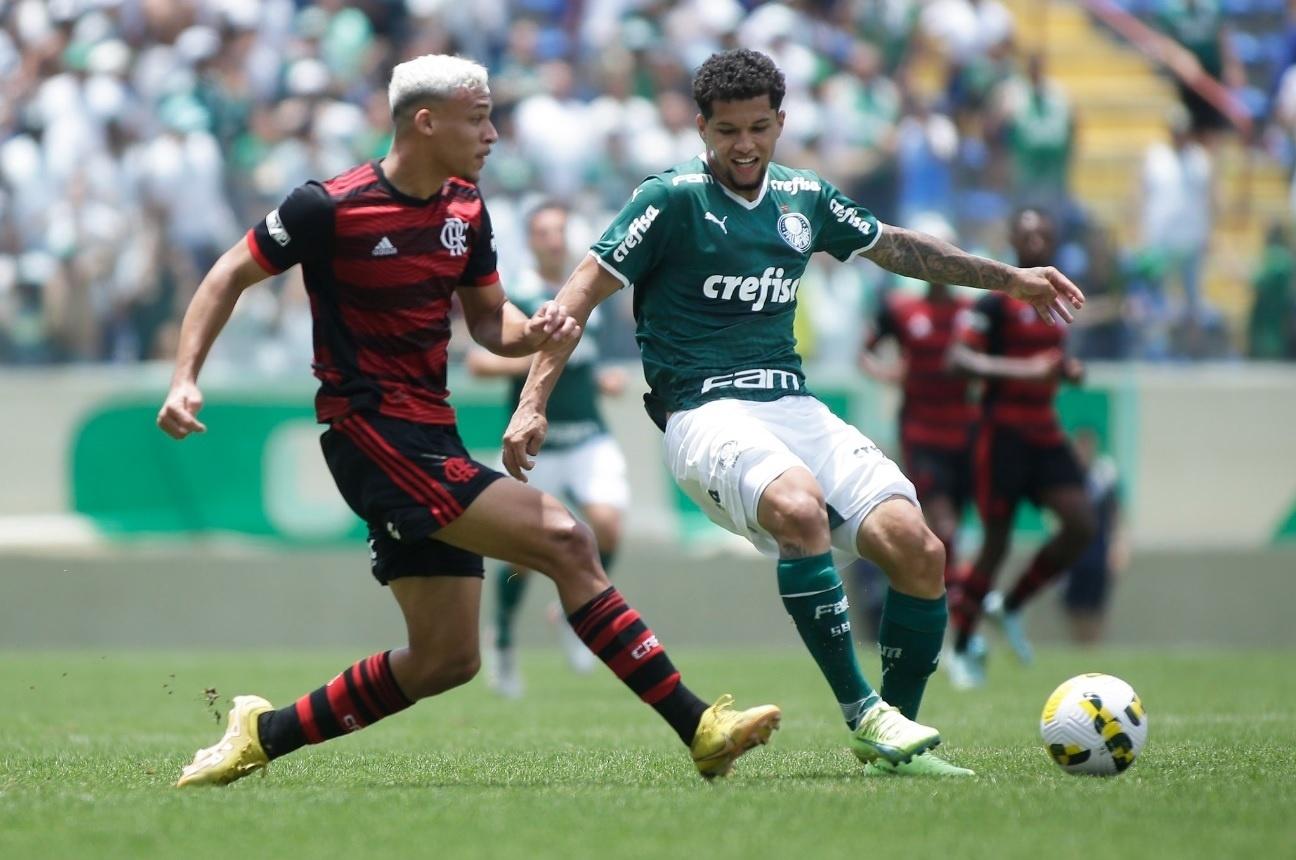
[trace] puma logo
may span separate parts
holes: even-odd
[[[715,217],[711,212],[707,211],[705,214],[705,220],[710,221],[718,225],[727,237],[727,229],[726,222],[729,216],[725,216],[723,219]]]

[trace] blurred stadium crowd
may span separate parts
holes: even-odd
[[[314,0],[0,0],[0,363],[131,362],[172,356],[180,314],[205,270],[227,246],[302,180],[332,176],[359,160],[382,156],[389,142],[386,81],[393,63],[426,52],[459,52],[489,67],[501,136],[483,178],[506,280],[527,264],[521,217],[542,196],[567,201],[577,214],[573,243],[586,246],[643,176],[698,154],[690,71],[716,49],[741,45],[771,54],[788,76],[787,125],[777,157],[784,163],[817,169],[884,219],[947,235],[976,250],[1003,255],[1004,222],[1014,206],[1047,206],[1065,227],[1058,262],[1096,299],[1073,344],[1081,358],[1296,357],[1292,243],[1284,225],[1275,224],[1252,284],[1255,312],[1232,331],[1201,297],[1200,271],[1210,232],[1211,146],[1218,119],[1186,97],[1183,113],[1166,118],[1171,134],[1146,154],[1141,236],[1116,236],[1073,202],[1067,180],[1077,125],[1067,93],[1049,79],[1045,61],[1016,39],[1013,14],[996,0],[814,0],[763,3],[734,0]],[[1267,121],[1251,143],[1296,162],[1296,6],[1257,0],[1125,0],[1123,4],[1184,45]],[[310,355],[309,311],[292,273],[246,296],[212,361],[261,375],[304,370]],[[799,337],[811,357],[852,361],[875,299],[880,270],[818,264],[803,283]],[[1277,24],[1259,35],[1225,27],[1242,5]],[[910,71],[921,53],[945,69],[937,86],[917,86]],[[632,350],[623,302],[620,347]],[[1182,327],[1217,337],[1175,338]]]

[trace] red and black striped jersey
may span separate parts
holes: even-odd
[[[969,379],[949,370],[946,363],[947,353],[955,338],[957,319],[968,312],[970,302],[957,299],[939,302],[892,294],[881,305],[869,346],[871,350],[882,338],[893,337],[899,346],[905,365],[900,423],[902,442],[906,445],[920,445],[953,450],[964,450],[970,445],[972,428],[976,417],[976,406],[969,398]]]
[[[452,294],[456,288],[486,286],[497,282],[495,242],[487,209],[475,184],[452,177],[432,198],[420,199],[401,193],[386,179],[379,162],[372,160],[323,183],[309,182],[293,190],[277,208],[248,232],[246,239],[255,260],[272,275],[301,263],[314,321],[314,372],[321,384],[315,401],[318,420],[324,423],[353,412],[372,412],[425,424],[454,424],[445,384]]]
[[[960,341],[970,348],[989,355],[1021,359],[1034,357],[1046,352],[1063,350],[1066,329],[1060,325],[1050,325],[1041,320],[1031,305],[1000,293],[989,293],[978,300],[959,334]],[[1057,378],[1046,381],[1029,381],[1002,379],[986,379],[982,397],[982,414],[986,420],[1001,426],[1011,426],[1030,442],[1041,445],[1055,445],[1065,441],[1054,402],[1059,385]]]

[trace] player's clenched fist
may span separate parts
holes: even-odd
[[[533,351],[550,350],[569,343],[579,338],[582,326],[560,305],[553,301],[545,301],[526,323],[525,338]]]
[[[158,427],[175,439],[182,439],[195,432],[201,433],[206,431],[206,426],[197,419],[197,414],[203,406],[203,396],[197,385],[191,382],[181,382],[173,385],[156,419]]]

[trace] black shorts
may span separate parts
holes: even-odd
[[[1063,604],[1066,609],[1073,612],[1100,611],[1106,606],[1110,589],[1111,577],[1107,568],[1100,564],[1085,563],[1076,565],[1068,571],[1063,594]]]
[[[346,503],[368,524],[372,574],[382,584],[405,576],[483,576],[483,557],[434,539],[433,534],[456,519],[490,484],[504,475],[470,458],[454,425],[424,425],[374,414],[352,414],[335,420],[320,440],[327,465]]]
[[[936,496],[944,496],[950,499],[956,511],[962,511],[972,497],[972,468],[970,451],[966,449],[949,449],[917,444],[903,444],[903,452],[906,477],[914,483],[919,501],[923,503]]]
[[[986,422],[979,427],[974,466],[974,476],[978,511],[983,522],[1013,518],[1020,499],[1027,498],[1038,507],[1045,492],[1055,487],[1066,486],[1084,487],[1083,471],[1068,442],[1047,445],[1033,444],[1013,429]]]

